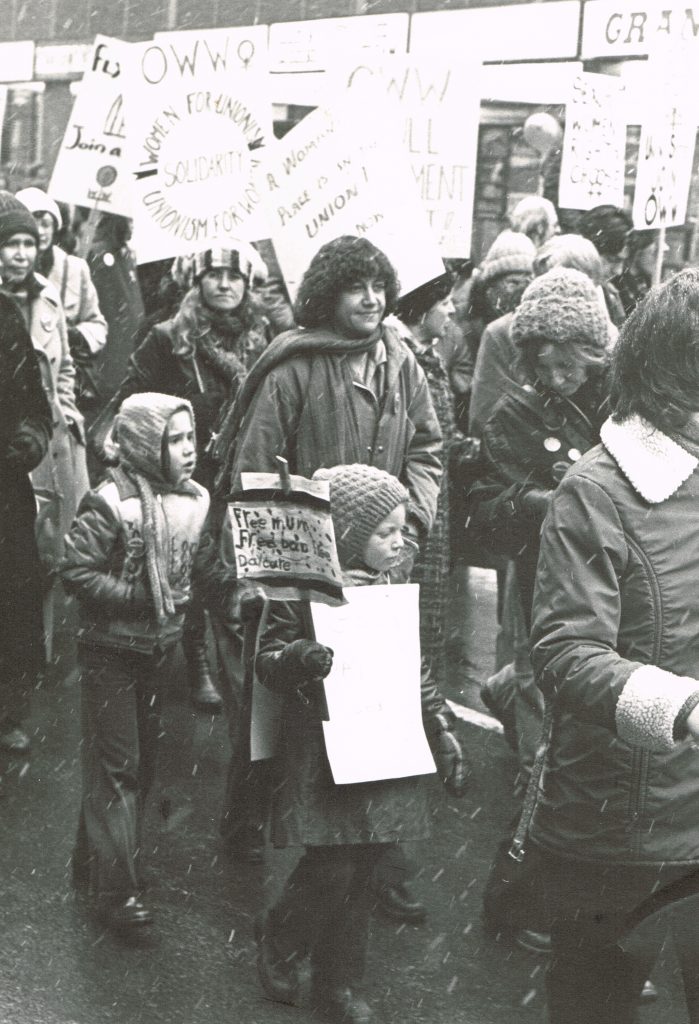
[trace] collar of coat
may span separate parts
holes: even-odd
[[[668,499],[692,474],[699,464],[699,460],[667,435],[639,416],[635,415],[619,423],[609,419],[603,424],[600,433],[602,444],[615,460],[624,476],[643,499],[652,504],[658,504]]]

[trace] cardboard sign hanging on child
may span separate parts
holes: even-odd
[[[225,565],[235,568],[236,578],[261,584],[269,598],[280,600],[313,600],[332,605],[343,604],[342,575],[338,559],[330,510],[328,481],[315,481],[289,474],[286,460],[280,459],[280,475],[265,473],[242,473],[241,477],[243,493],[240,498],[229,502],[221,542],[221,557]]]

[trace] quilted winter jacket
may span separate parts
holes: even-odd
[[[679,729],[678,715],[692,706],[699,694],[699,603],[696,598],[699,575],[699,483],[698,460],[665,435],[637,417],[619,424],[608,420],[601,429],[602,444],[581,457],[559,486],[544,524],[534,604],[532,658],[539,687],[554,704],[555,713],[549,765],[530,834],[537,844],[562,856],[591,861],[612,861],[631,864],[699,862],[699,748]]]
[[[125,473],[118,469],[111,471],[111,477],[85,496],[66,542],[62,573],[65,589],[78,598],[80,609],[79,640],[84,643],[147,653],[173,645],[181,635],[185,611],[178,612],[162,625],[158,625],[148,587],[142,531],[142,507],[135,484]],[[208,492],[191,479],[175,491],[156,496],[162,505],[167,525],[169,580],[172,589],[183,593],[189,590],[194,559],[209,504]]]

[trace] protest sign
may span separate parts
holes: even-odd
[[[139,263],[185,254],[231,237],[256,238],[266,234],[256,221],[262,205],[253,178],[257,152],[271,137],[271,107],[267,99],[267,78],[264,58],[266,30],[261,27],[163,35],[151,42],[132,44],[132,58],[124,84],[125,113],[128,126],[126,157],[132,181],[134,230],[133,243]]]
[[[608,75],[579,72],[573,79],[571,95],[566,108],[566,124],[562,152],[559,188],[559,207],[586,211],[604,203],[622,207],[624,199],[624,168],[626,128],[622,105],[623,84],[620,79]]]
[[[130,182],[126,173],[124,159],[125,129],[122,94],[122,83],[130,45],[121,40],[98,35],[77,93],[64,138],[59,149],[49,187],[50,196],[67,203],[85,206],[96,210],[129,216],[131,212]]]
[[[475,184],[480,98],[479,80],[480,62],[463,59],[453,62],[388,55],[379,62],[366,60],[355,63],[344,76],[344,87],[351,90],[371,79],[398,105],[402,139],[425,211],[443,257],[469,257],[471,248],[471,227]]]
[[[398,272],[404,293],[445,272],[437,244],[425,213],[404,147],[395,131],[397,116],[377,89],[367,97],[358,87],[331,108],[318,108],[306,117],[262,157],[257,179],[259,191],[267,208],[271,236],[290,294],[295,295],[301,276],[318,249],[327,242],[344,234],[366,237],[386,253]]]
[[[228,502],[226,523],[221,542],[221,556],[224,564],[234,567],[236,578],[256,582],[263,586],[270,596],[277,599],[297,599],[301,597],[337,604],[342,602],[342,574],[338,560],[330,511],[328,481],[310,481],[294,475],[289,477],[289,490],[284,494],[279,478],[273,474],[257,474],[243,473],[241,478],[244,492],[241,499]]]
[[[311,607],[316,639],[334,650],[333,667],[324,683],[330,721],[323,722],[326,750],[335,783],[346,784],[432,773],[435,767],[422,724],[420,681],[421,677],[419,634],[418,585],[410,585],[345,587],[346,605],[332,609],[314,603]]]
[[[684,225],[686,215],[696,136],[696,101],[692,84],[695,73],[697,54],[696,44],[669,42],[658,47],[648,60],[648,77],[654,84],[654,93],[649,99],[642,126],[632,215],[634,227],[638,229],[664,228]]]

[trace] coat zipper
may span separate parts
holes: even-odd
[[[650,752],[638,747],[632,747],[632,774],[629,801],[630,820],[627,829],[632,834],[634,856],[640,856],[641,841],[639,828],[644,806],[649,772]],[[661,616],[661,604],[659,588],[650,562],[645,553],[635,541],[627,537],[627,542],[644,566],[650,586],[655,620],[655,626],[650,664],[657,664],[660,652],[661,638],[660,620]]]

